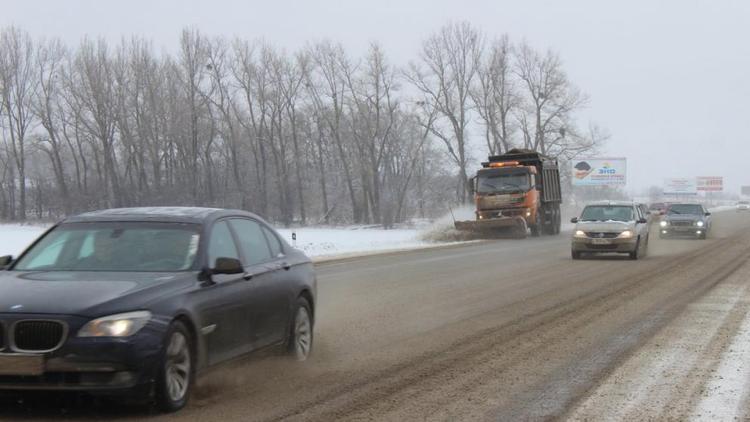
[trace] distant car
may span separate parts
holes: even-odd
[[[583,253],[600,253],[605,252],[626,253],[634,260],[638,259],[647,253],[649,238],[649,223],[640,204],[636,203],[620,201],[609,201],[587,205],[582,212],[580,217],[571,219],[571,222],[576,224],[571,245],[571,255],[573,259],[580,259]]]
[[[744,201],[738,201],[736,205],[736,210],[739,211],[750,211],[750,201],[746,201],[742,200]]]
[[[312,348],[316,289],[316,281],[311,262],[303,253],[290,247],[266,222],[249,212],[201,208],[137,208],[99,211],[68,218],[42,235],[15,262],[9,257],[0,258],[0,300],[0,390],[64,390],[152,397],[163,411],[175,411],[186,405],[197,372],[220,362],[273,345],[285,345],[286,351],[298,360],[306,360]]]
[[[651,214],[656,216],[664,214],[668,206],[666,203],[653,203],[649,205],[649,210]]]
[[[661,238],[665,238],[679,236],[706,239],[711,229],[712,225],[711,213],[701,204],[687,203],[670,204],[661,222],[659,223],[660,227],[659,233]]]

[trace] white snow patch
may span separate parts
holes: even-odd
[[[376,226],[354,226],[341,228],[309,228],[281,229],[277,230],[285,239],[288,243],[303,251],[309,256],[313,257],[346,255],[350,256],[354,254],[382,251],[412,249],[434,246],[435,244],[421,239],[422,230],[416,228],[404,229],[392,229],[386,230]],[[46,230],[47,226],[5,224],[0,226],[0,256],[7,255],[17,256],[40,235]],[[296,233],[296,243],[292,238],[292,233]]]
[[[744,416],[744,402],[749,390],[748,380],[750,380],[750,313],[747,313],[740,328],[722,357],[720,365],[707,384],[703,398],[694,410],[690,419],[694,421],[713,420],[741,420]]]
[[[0,256],[11,255],[16,256],[19,254],[47,229],[47,226],[35,225],[4,224],[0,226]]]
[[[354,227],[350,228],[315,228],[281,229],[277,230],[290,244],[303,251],[309,256],[313,257],[347,255],[377,251],[412,249],[430,246],[430,243],[419,238],[421,231],[416,229],[393,229],[387,230],[376,228],[363,228]],[[292,238],[292,233],[296,233],[296,243]]]

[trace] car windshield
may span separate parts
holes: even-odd
[[[625,222],[634,220],[633,215],[633,208],[630,206],[611,206],[598,205],[594,206],[587,206],[582,213],[580,220],[583,221],[620,221]]]
[[[477,193],[506,193],[522,191],[528,191],[530,187],[529,173],[514,171],[516,172],[495,173],[481,174],[478,179]]]
[[[676,204],[670,206],[668,210],[668,215],[702,215],[703,211],[702,206],[697,204]]]
[[[198,247],[199,236],[198,225],[173,223],[110,222],[112,223],[79,223],[63,224],[53,229],[20,258],[12,269],[24,271],[103,271],[126,272],[169,272],[184,271],[193,267]]]

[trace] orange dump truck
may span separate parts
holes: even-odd
[[[561,201],[560,178],[557,160],[542,155],[534,151],[514,149],[503,155],[490,156],[475,176],[470,179],[469,187],[474,196],[476,207],[475,220],[454,222],[457,230],[481,231],[512,230],[524,237],[530,230],[531,236],[539,236],[544,233],[552,235],[560,233],[561,219],[560,205]]]

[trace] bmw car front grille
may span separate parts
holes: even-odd
[[[45,320],[22,320],[14,323],[12,327],[12,346],[16,351],[37,353],[48,352],[56,349],[61,346],[65,339],[67,332],[67,326],[63,323],[59,321]]]

